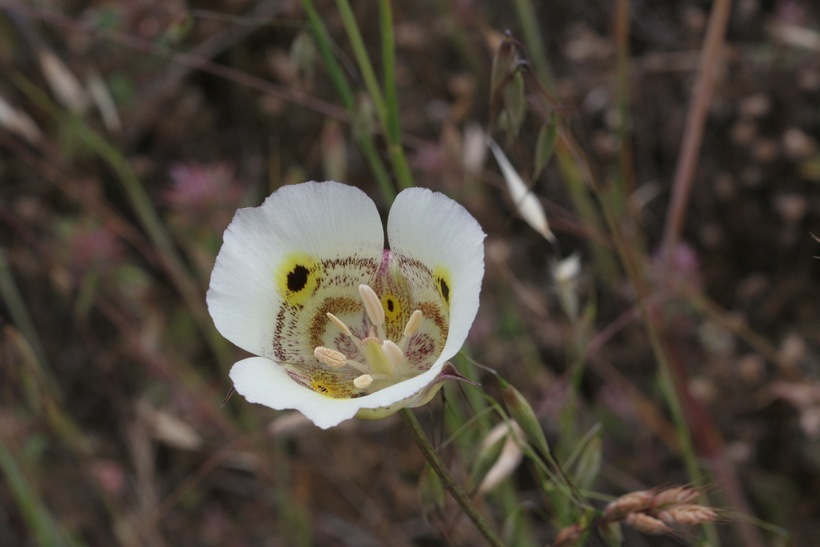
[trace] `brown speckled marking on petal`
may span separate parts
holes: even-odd
[[[371,282],[378,268],[378,262],[373,259],[349,257],[315,261],[315,268],[321,271],[321,275],[317,275],[316,286],[309,298],[302,304],[291,304],[282,302],[276,314],[276,324],[270,355],[265,355],[278,362],[289,363],[293,366],[303,366],[309,363],[318,363],[313,356],[313,349],[322,343],[321,338],[324,333],[320,331],[326,326],[327,318],[323,315],[328,312],[339,314],[355,312],[360,306],[358,291],[358,284]]]
[[[425,319],[432,321],[435,326],[442,332],[442,338],[446,338],[448,330],[448,324],[447,320],[442,313],[441,307],[435,303],[429,302],[420,302],[416,304],[417,309],[420,309]]]
[[[325,344],[325,337],[330,321],[327,317],[327,313],[331,313],[337,316],[339,316],[361,312],[362,308],[360,301],[350,297],[329,297],[318,306],[313,314],[309,330],[310,344],[313,348]]]
[[[405,350],[405,356],[411,368],[418,371],[424,371],[430,368],[437,358],[440,353],[440,349],[433,338],[427,334],[421,333],[411,337]]]
[[[385,328],[386,339],[398,342],[402,339],[406,324],[413,312],[418,309],[422,315],[419,326],[404,344],[405,373],[421,373],[433,365],[444,348],[449,328],[449,309],[431,269],[417,260],[403,256],[393,256],[389,250],[383,253],[381,261],[351,258],[316,261],[316,284],[310,298],[297,303],[284,302],[276,313],[276,332],[272,346],[273,356],[299,384],[326,396],[336,398],[355,398],[391,383],[383,380],[373,383],[371,389],[355,388],[354,380],[362,373],[352,367],[329,368],[318,361],[312,353],[315,348],[321,346],[336,349],[352,360],[367,362],[367,356],[353,339],[331,324],[326,314],[331,313],[340,319],[359,338],[367,338],[369,326],[359,292],[359,284],[369,284],[380,299],[380,305],[387,308]]]
[[[293,379],[297,384],[310,388],[310,382],[308,378],[301,374],[286,367],[285,371],[291,379]]]
[[[358,391],[353,384],[353,380],[356,375],[345,372],[325,370],[315,370],[311,377],[310,387],[317,392],[332,398],[351,398],[355,396]]]

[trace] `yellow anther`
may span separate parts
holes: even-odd
[[[384,324],[385,320],[385,313],[379,298],[373,289],[365,284],[359,284],[359,293],[361,297],[367,314],[373,326],[378,327]]]
[[[405,327],[403,334],[405,337],[409,337],[417,332],[423,317],[421,310],[415,310],[408,321]]]
[[[356,388],[361,389],[367,388],[373,381],[373,377],[368,374],[363,374],[354,379],[353,383]]]
[[[348,359],[344,354],[336,350],[335,350],[321,346],[319,346],[314,349],[314,356],[321,362],[333,368],[339,368],[345,365]]]

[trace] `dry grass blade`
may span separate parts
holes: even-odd
[[[512,200],[520,216],[537,232],[549,241],[555,243],[555,237],[549,227],[545,211],[539,200],[526,185],[521,177],[494,140],[490,139],[489,146],[500,167]]]

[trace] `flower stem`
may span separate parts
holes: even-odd
[[[504,544],[475,506],[470,498],[456,481],[447,469],[419,423],[412,410],[405,408],[400,411],[402,419],[412,432],[418,445],[431,467],[438,476],[447,490],[458,503],[466,514],[473,522],[489,544],[495,547],[503,546]]]

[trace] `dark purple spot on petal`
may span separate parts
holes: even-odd
[[[297,292],[303,289],[307,284],[310,272],[304,265],[296,265],[292,271],[287,274],[287,286],[289,291],[293,292]]]

